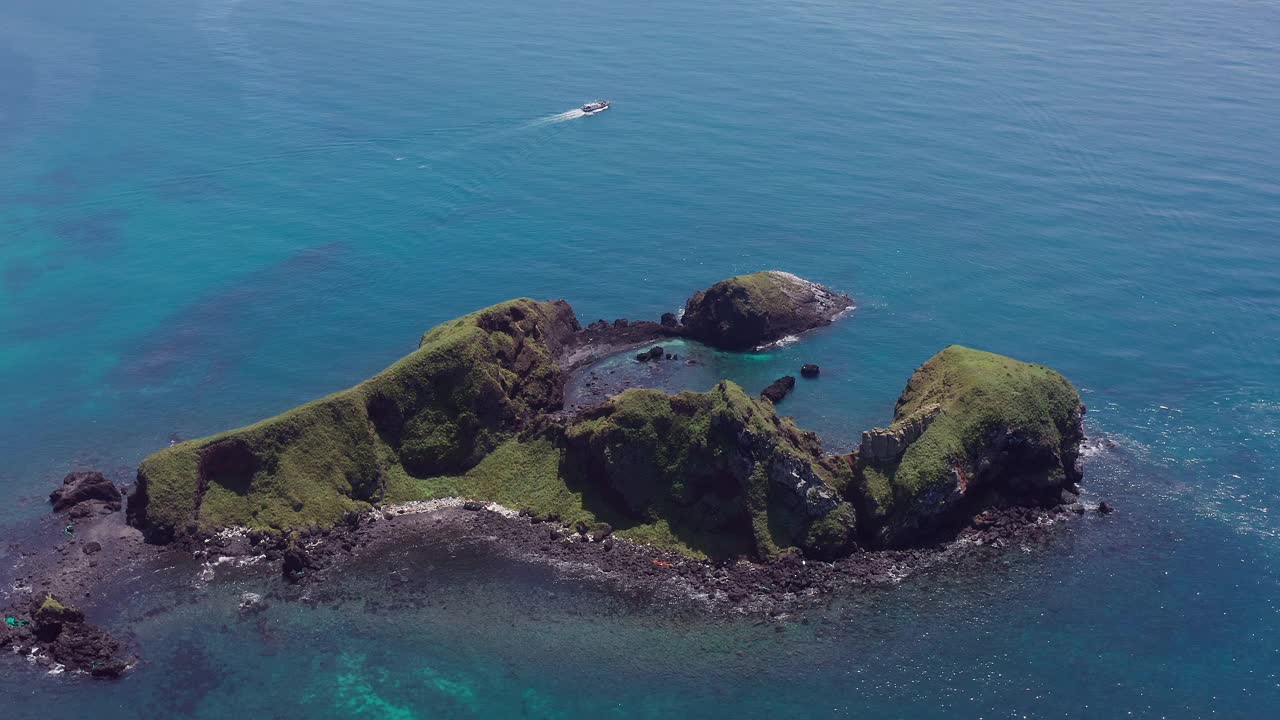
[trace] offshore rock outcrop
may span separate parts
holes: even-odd
[[[86,622],[84,614],[75,608],[66,606],[50,594],[34,600],[25,608],[11,608],[5,611],[5,624],[0,627],[0,646],[13,648],[16,653],[26,654],[46,665],[56,664],[97,677],[118,678],[127,668],[120,643],[98,627]]]
[[[784,376],[774,381],[761,392],[761,397],[775,404],[781,402],[795,387],[796,381],[793,376]]]
[[[92,503],[99,511],[112,512],[122,509],[123,495],[114,483],[99,472],[93,471],[81,471],[68,474],[59,487],[52,491],[49,498],[55,512],[72,510],[84,503]]]
[[[851,297],[783,271],[764,271],[735,277],[717,283],[704,291],[697,292],[688,300],[682,320],[685,334],[704,343],[729,350],[746,350],[829,324],[839,315],[854,306]]]
[[[1078,464],[1083,435],[1084,407],[1075,388],[1063,376],[1045,367],[959,346],[948,346],[915,371],[898,401],[893,425],[887,430],[867,433],[861,448],[849,458],[857,476],[850,489],[861,509],[870,545],[898,547],[936,540],[986,509],[1013,506],[1052,506],[1060,504],[1063,490],[1074,492],[1082,474]]]

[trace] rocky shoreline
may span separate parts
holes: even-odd
[[[148,545],[139,530],[128,525],[117,501],[103,499],[103,495],[80,495],[74,504],[59,503],[55,489],[54,512],[21,528],[22,541],[6,543],[5,556],[12,562],[0,599],[4,622],[0,627],[0,646],[53,674],[81,673],[101,678],[117,678],[137,663],[137,650],[85,617],[103,600],[106,588],[184,556],[179,548]],[[85,478],[100,490],[107,488],[122,500],[123,494],[99,473],[72,473],[60,489]]]
[[[868,430],[853,453],[827,454],[819,439],[774,409],[796,382],[782,377],[757,399],[727,380],[702,393],[630,388],[566,408],[567,378],[608,357],[646,347],[632,361],[646,365],[679,360],[656,342],[681,337],[731,351],[765,345],[830,323],[854,307],[850,297],[781,271],[767,271],[725,280],[689,298],[682,319],[668,313],[658,321],[600,320],[582,327],[565,301],[514,300],[432,328],[417,351],[363,384],[254,425],[159,451],[144,461],[129,496],[99,473],[72,473],[50,497],[55,513],[30,543],[7,550],[19,560],[2,600],[6,612],[0,643],[43,667],[116,678],[137,660],[137,652],[87,621],[77,604],[92,610],[96,592],[149,566],[181,559],[203,562],[206,574],[225,563],[271,567],[298,586],[319,583],[355,563],[421,538],[452,538],[509,558],[536,563],[650,602],[677,603],[706,613],[774,618],[788,615],[847,587],[890,586],[922,571],[989,559],[1013,546],[1047,542],[1054,527],[1088,511],[1078,498],[1084,410],[1074,386],[1049,368],[957,346],[947,347],[914,372],[887,427]],[[799,374],[815,379],[819,367],[809,364]]]
[[[593,583],[641,603],[672,606],[702,614],[776,621],[803,614],[841,592],[867,588],[887,588],[927,572],[980,570],[1006,553],[1051,543],[1058,527],[1088,513],[1111,513],[1105,501],[1088,507],[1074,498],[1041,509],[1015,506],[984,511],[948,541],[920,548],[860,552],[834,561],[816,561],[792,551],[766,564],[742,559],[719,562],[692,559],[675,552],[532,517],[496,504],[448,498],[387,506],[353,516],[337,527],[286,536],[235,528],[162,546],[147,544],[138,530],[127,525],[118,510],[67,523],[65,512],[40,520],[29,542],[8,546],[17,559],[3,602],[3,615],[18,622],[0,627],[0,646],[51,674],[75,672],[106,679],[119,677],[139,662],[139,650],[88,621],[72,602],[92,609],[101,600],[100,589],[185,560],[211,576],[221,565],[250,566],[263,575],[281,574],[301,588],[326,582],[342,570],[418,539],[449,537],[511,560],[548,565],[568,578]],[[68,611],[54,614],[40,610],[51,598]],[[242,598],[242,610],[251,613],[261,598]]]
[[[965,563],[987,561],[1015,548],[1050,543],[1056,526],[1100,509],[1072,503],[1043,508],[1011,507],[985,511],[948,542],[913,549],[868,551],[832,561],[815,561],[793,551],[765,564],[740,558],[719,562],[694,560],[680,554],[608,535],[599,537],[584,529],[532,518],[506,507],[451,498],[414,505],[385,508],[340,528],[303,538],[305,572],[291,576],[299,584],[321,583],[353,562],[414,539],[447,532],[471,542],[480,541],[487,551],[519,561],[547,564],[569,577],[601,584],[607,589],[712,614],[767,618],[800,612],[840,590],[861,587],[889,587],[928,570],[964,567]],[[266,558],[286,557],[289,543],[275,542],[266,551]],[[225,549],[215,538],[206,554],[218,558]],[[232,542],[228,547],[234,552],[244,552]]]

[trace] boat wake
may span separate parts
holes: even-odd
[[[543,125],[561,123],[584,117],[589,114],[578,108],[576,108],[561,113],[538,119],[531,124],[536,125]]]

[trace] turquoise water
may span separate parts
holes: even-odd
[[[124,8],[82,0],[0,0],[0,493],[0,523],[11,526],[44,512],[47,488],[72,466],[91,466],[122,474],[173,436],[190,437],[241,424],[358,381],[404,354],[427,326],[513,295],[568,298],[582,317],[658,317],[696,289],[736,272],[780,267],[851,292],[860,304],[852,318],[770,354],[723,359],[715,368],[754,388],[811,360],[824,366],[820,382],[802,383],[785,408],[837,450],[887,416],[911,368],[955,341],[1056,366],[1085,391],[1091,434],[1113,437],[1121,448],[1090,459],[1086,490],[1120,507],[982,575],[923,579],[891,592],[845,597],[786,629],[668,617],[533,569],[484,558],[412,561],[428,570],[408,584],[388,583],[386,567],[350,573],[317,604],[279,601],[264,615],[266,632],[235,618],[235,595],[268,580],[244,578],[132,597],[117,611],[153,662],[116,686],[34,679],[14,663],[0,664],[7,717],[289,717],[623,717],[1260,717],[1280,702],[1280,510],[1274,478],[1280,456],[1280,82],[1280,15],[1270,3],[1069,0],[1044,6],[1000,0],[732,3],[511,2],[137,0]],[[556,115],[598,96],[616,104],[600,116],[564,120]]]

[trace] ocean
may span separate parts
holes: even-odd
[[[131,635],[148,661],[118,684],[40,675],[17,660],[0,663],[5,718],[569,718],[573,717],[1238,718],[1271,716],[1280,700],[1280,293],[1280,11],[1274,3],[1224,0],[921,1],[747,0],[737,3],[477,0],[473,2],[238,0],[0,0],[0,494],[0,537],[47,511],[47,491],[71,468],[97,468],[125,481],[143,456],[170,443],[253,421],[362,380],[411,350],[429,326],[512,296],[568,299],[581,318],[656,318],[719,278],[760,269],[784,269],[853,294],[858,310],[835,325],[768,352],[715,357],[711,369],[754,390],[810,361],[824,368],[780,406],[836,451],[850,449],[863,429],[886,422],[910,371],[948,343],[964,344],[1054,366],[1082,389],[1089,433],[1117,444],[1087,459],[1085,493],[1118,509],[1067,525],[1048,546],[1016,548],[983,572],[932,573],[892,588],[843,595],[779,625],[671,614],[529,565],[423,545],[348,572],[304,601],[277,602],[250,622],[236,615],[241,591],[270,591],[276,579],[248,573],[197,583],[188,567],[123,588],[100,618]],[[590,118],[570,111],[601,96],[614,107]]]

